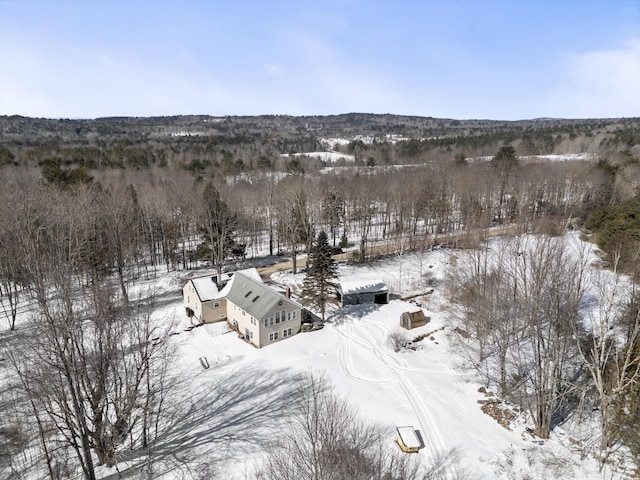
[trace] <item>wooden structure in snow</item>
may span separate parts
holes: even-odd
[[[400,317],[400,326],[408,330],[409,330],[423,326],[427,323],[428,319],[425,315],[423,310],[416,306],[416,307],[402,313]]]
[[[342,306],[348,305],[369,304],[385,304],[389,303],[389,292],[385,283],[379,280],[359,280],[355,281],[341,281],[337,290],[337,294]]]
[[[413,453],[418,452],[421,446],[421,443],[416,432],[414,428],[410,426],[403,427],[398,427],[397,430],[398,435],[396,440],[402,451],[406,453]]]

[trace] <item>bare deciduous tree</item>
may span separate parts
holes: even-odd
[[[640,295],[635,289],[635,285],[619,275],[617,267],[619,256],[615,256],[612,263],[613,271],[598,271],[593,276],[593,286],[596,296],[597,305],[591,309],[585,319],[590,341],[578,343],[580,354],[591,377],[597,393],[600,421],[599,468],[604,467],[617,442],[622,438],[627,424],[637,418],[632,401],[638,401],[637,391],[640,380],[640,304]]]
[[[291,426],[284,437],[273,445],[264,465],[257,475],[258,480],[342,480],[346,479],[379,480],[434,480],[448,478],[462,478],[456,469],[455,454],[436,455],[429,468],[423,467],[416,458],[401,454],[395,445],[389,441],[389,436],[384,427],[366,421],[342,398],[333,391],[325,377],[312,373],[299,379],[299,387],[295,394]]]

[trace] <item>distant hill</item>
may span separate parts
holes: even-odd
[[[322,149],[321,140],[334,138],[345,139],[340,143],[342,151],[386,163],[413,161],[420,162],[427,156],[454,155],[458,153],[468,156],[491,155],[502,145],[508,143],[515,147],[519,155],[589,153],[612,157],[626,155],[632,158],[640,158],[640,118],[598,119],[558,119],[544,118],[518,121],[464,120],[382,114],[350,113],[341,115],[315,116],[265,115],[261,116],[223,116],[192,115],[157,117],[112,117],[93,119],[48,119],[13,116],[0,116],[0,164],[38,164],[50,158],[58,158],[69,164],[85,164],[90,168],[133,166],[172,163],[177,149],[192,159],[220,162],[225,151],[241,159],[246,167],[262,158],[262,165],[273,164],[279,154],[314,152]],[[364,146],[357,142],[358,135],[373,139]]]

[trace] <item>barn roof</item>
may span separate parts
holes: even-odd
[[[340,289],[343,295],[351,294],[372,293],[377,293],[388,292],[388,288],[384,282],[380,280],[354,280],[350,281],[340,281]]]

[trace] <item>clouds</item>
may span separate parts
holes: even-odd
[[[520,2],[491,2],[489,11],[483,3],[415,2],[375,2],[364,11],[360,2],[248,2],[132,2],[118,3],[118,10],[105,3],[86,3],[34,0],[28,12],[21,1],[0,12],[0,114],[58,117],[133,116],[186,114],[239,115],[266,114],[335,114],[349,112],[391,113],[460,118],[602,117],[640,115],[640,23],[630,20],[620,27],[628,13],[594,1],[586,5],[594,10],[577,25],[568,21],[576,13],[573,4],[560,1],[551,18],[535,3],[526,3],[528,16],[537,15],[534,22],[522,24]],[[600,20],[606,11],[611,28],[595,28],[588,18]],[[540,34],[543,22],[559,35]]]
[[[572,117],[603,117],[640,116],[640,38],[623,43],[618,49],[590,51],[568,56],[563,70],[558,73],[557,85],[550,94],[546,102],[546,109],[550,112],[545,116],[568,116],[566,112],[571,112]]]

